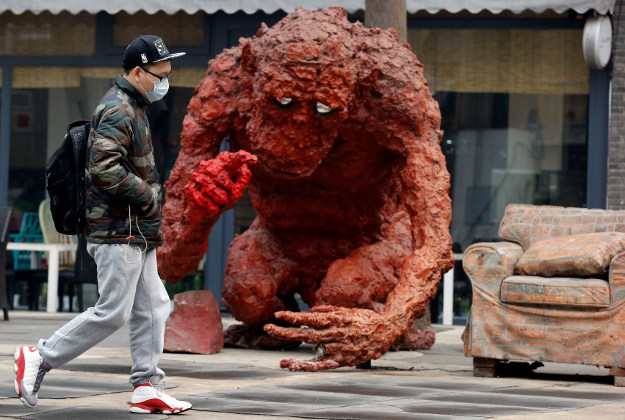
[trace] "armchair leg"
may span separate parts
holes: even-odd
[[[614,377],[614,385],[617,386],[621,387],[625,387],[625,369],[617,367],[610,367],[609,374],[609,375]]]
[[[500,364],[500,360],[496,359],[489,358],[473,357],[473,376],[478,377],[496,377],[498,372],[498,368]]]

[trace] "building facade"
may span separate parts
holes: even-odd
[[[625,188],[621,179],[625,172],[625,90],[621,0],[514,1],[502,8],[502,1],[478,0],[463,2],[467,9],[457,10],[458,1],[408,1],[408,41],[422,63],[429,86],[440,105],[445,135],[441,144],[452,179],[453,219],[451,229],[455,251],[460,253],[473,242],[497,239],[497,229],[506,204],[514,202],[604,208],[625,208]],[[14,207],[13,231],[18,228],[22,212],[34,211],[45,196],[45,161],[61,143],[68,121],[90,118],[94,107],[121,69],[121,56],[126,45],[139,34],[154,33],[161,35],[171,50],[187,51],[187,55],[175,61],[168,96],[150,108],[157,162],[164,182],[178,152],[178,138],[187,103],[206,69],[206,63],[225,48],[236,45],[240,37],[252,37],[263,21],[271,26],[297,5],[310,8],[344,5],[352,20],[364,20],[364,1],[276,1],[198,2],[186,0],[172,4],[162,1],[109,2],[105,5],[71,0],[55,6],[10,1],[0,7],[0,205]],[[233,235],[246,229],[256,215],[246,196],[234,210],[226,213],[211,233],[202,286],[219,296],[228,247]],[[613,60],[603,69],[591,70],[584,59],[582,45],[585,22],[595,14],[611,15],[614,29]],[[470,305],[470,285],[457,268],[455,314],[465,315]]]

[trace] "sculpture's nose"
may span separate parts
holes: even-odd
[[[298,113],[293,116],[293,122],[299,125],[307,125],[309,120],[309,117],[306,115],[302,113]]]

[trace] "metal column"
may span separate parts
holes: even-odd
[[[8,65],[2,66],[2,87],[0,95],[0,207],[6,207],[8,204],[8,190],[10,143],[11,111],[11,89],[12,67]]]

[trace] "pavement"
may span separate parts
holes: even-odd
[[[226,348],[214,355],[164,353],[160,365],[167,374],[167,392],[176,398],[192,402],[193,409],[177,415],[179,419],[232,419],[255,420],[320,419],[577,419],[625,419],[625,388],[615,387],[607,369],[590,366],[547,363],[533,372],[508,370],[505,377],[489,378],[472,377],[472,359],[464,357],[460,338],[463,327],[432,325],[437,341],[431,350],[390,352],[372,363],[372,369],[343,368],[315,373],[291,372],[278,367],[282,358],[313,359],[312,346],[304,345],[293,351],[266,351]],[[140,415],[128,413],[131,390],[128,379],[131,366],[127,328],[123,328],[101,343],[62,368],[53,370],[46,375],[39,393],[39,404],[33,409],[24,407],[14,393],[13,352],[17,345],[35,345],[40,337],[47,337],[76,314],[12,311],[8,322],[0,321],[0,419],[165,419],[172,416],[157,414]],[[225,327],[237,322],[224,316],[223,321]]]

